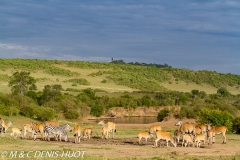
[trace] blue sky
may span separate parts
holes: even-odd
[[[27,58],[73,60],[104,62],[111,61],[112,56],[115,61],[120,59],[126,62],[138,62],[162,64],[165,63],[175,68],[184,68],[194,70],[210,70],[222,73],[231,73],[240,75],[240,1],[236,0],[145,0],[40,0],[0,0],[0,58]]]

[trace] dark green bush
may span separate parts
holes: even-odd
[[[94,116],[97,116],[98,117],[102,115],[104,111],[104,107],[101,105],[94,105],[91,109],[90,113]]]
[[[223,125],[227,126],[228,130],[232,130],[233,122],[234,118],[232,114],[231,114],[227,111],[223,111],[216,109],[217,110],[212,110],[207,108],[202,108],[198,114],[198,121],[201,123],[211,123],[212,125],[219,126]]]
[[[160,120],[160,122],[164,120],[164,118],[168,115],[169,111],[168,109],[164,109],[159,112],[157,118],[159,122]]]
[[[238,134],[240,134],[240,117],[236,117],[238,118],[235,118],[234,122],[233,120],[232,132]]]
[[[79,113],[75,110],[68,110],[68,111],[64,113],[64,116],[68,119],[78,119],[79,117]]]
[[[176,116],[179,118],[185,118],[183,117],[190,118],[196,118],[197,116],[197,114],[194,110],[194,108],[188,106],[184,106],[182,107],[181,108],[181,109],[178,115]]]
[[[35,117],[33,118],[35,118],[42,121],[51,120],[57,117],[57,116],[56,112],[52,109],[48,107],[37,107],[34,112],[35,112]]]

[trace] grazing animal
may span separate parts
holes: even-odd
[[[76,125],[76,127],[75,125],[73,131],[75,139],[75,143],[80,143],[81,133],[81,129],[80,125]]]
[[[27,132],[28,132],[32,133],[32,137],[30,138],[33,138],[34,134],[34,130],[31,123],[28,123],[23,125],[23,130],[24,134],[23,135],[25,139],[26,137]]]
[[[176,147],[176,143],[174,141],[172,134],[169,132],[161,131],[157,131],[156,134],[157,139],[155,141],[155,146],[157,149],[158,143],[158,141],[161,140],[166,140],[167,146],[168,148],[168,141],[169,141],[174,145],[172,146]]]
[[[193,138],[192,136],[194,135],[188,134],[184,134],[182,140],[182,148],[184,143],[185,147],[187,147],[187,145],[190,145],[190,142],[194,147]]]
[[[174,138],[175,144],[176,142],[179,143],[180,139],[181,133],[179,129],[176,129],[174,132]]]
[[[58,138],[61,142],[61,136],[63,135],[65,137],[65,141],[68,141],[68,137],[66,132],[68,129],[71,133],[71,129],[72,130],[69,124],[65,124],[60,126],[54,126],[50,124],[48,126],[47,124],[44,128],[44,129],[46,133],[45,141],[46,140],[48,140],[49,142],[50,138],[49,136],[51,133],[56,135],[56,139],[58,142]]]
[[[215,135],[218,134],[222,134],[223,136],[223,144],[226,144],[226,135],[227,127],[225,126],[211,126],[209,125],[208,129],[212,131],[213,135],[213,143],[215,143]]]
[[[149,131],[150,133],[154,133],[158,131],[161,131],[162,129],[160,125],[152,125],[151,127],[150,125]]]
[[[112,134],[112,138],[114,138],[114,134],[116,131],[116,124],[113,122],[109,122],[105,123],[104,120],[102,120],[97,123],[101,125],[102,125],[102,132],[105,136],[107,134],[107,135],[109,134],[105,132],[108,131],[106,132],[111,132]]]
[[[174,125],[179,126],[179,129],[182,134],[187,134],[185,133],[190,134],[196,135],[195,134],[195,124],[194,123],[190,123],[186,122],[187,123],[182,123],[182,121],[180,121],[176,124]]]
[[[21,130],[18,128],[12,128],[12,131],[11,136],[14,136],[16,133],[16,138],[20,137],[20,138],[24,137],[22,135],[22,130]]]
[[[42,140],[44,140],[44,124],[38,124],[31,122],[31,127],[33,128],[34,132],[34,140],[36,140],[36,134],[39,133],[41,134]]]
[[[85,137],[89,139],[91,138],[92,132],[92,128],[85,128],[83,131],[83,135],[84,139]]]
[[[145,140],[145,144],[147,142],[148,138],[151,138],[152,137],[152,133],[150,132],[139,132],[138,135],[138,139],[139,145],[142,138],[146,139]]]
[[[197,149],[199,147],[200,149],[200,145],[202,141],[204,145],[205,143],[205,134],[196,134],[195,139],[194,137],[194,142],[196,142]]]

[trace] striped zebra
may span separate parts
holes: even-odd
[[[2,125],[1,123],[0,125],[0,133],[5,133],[5,129]]]
[[[48,140],[49,142],[50,138],[49,136],[51,133],[56,135],[56,139],[58,142],[58,138],[61,142],[61,136],[64,136],[66,142],[67,140],[68,142],[68,137],[66,132],[68,129],[71,133],[72,130],[69,124],[65,124],[60,126],[54,126],[50,124],[48,126],[47,124],[44,128],[45,134],[45,140]]]

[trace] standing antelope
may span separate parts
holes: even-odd
[[[81,135],[81,129],[80,125],[76,125],[76,127],[75,125],[73,130],[74,134],[75,140],[74,142],[76,143],[80,143]]]
[[[156,134],[157,139],[155,141],[155,146],[157,149],[158,143],[158,141],[162,139],[162,140],[166,140],[167,148],[168,146],[168,141],[170,141],[174,146],[175,147],[176,147],[176,143],[174,141],[172,134],[169,132],[161,131],[157,131]]]
[[[4,128],[3,133],[6,133],[7,129],[12,125],[13,125],[11,121],[9,121],[6,125],[3,119],[2,121],[2,124],[1,124],[3,128]]]
[[[44,124],[38,124],[31,122],[31,127],[33,128],[34,134],[34,140],[36,140],[36,134],[39,133],[41,134],[42,140],[44,140]]]
[[[176,129],[174,132],[174,137],[175,143],[179,143],[180,139],[181,133],[179,129]]]
[[[205,134],[196,134],[195,139],[194,137],[194,142],[196,142],[197,149],[199,147],[200,148],[201,141],[202,141],[204,145],[205,143]]]
[[[34,134],[35,133],[33,128],[31,124],[32,123],[26,123],[28,124],[24,124],[23,127],[23,133],[24,131],[23,137],[26,138],[26,136],[27,132],[31,132],[32,133],[32,137],[30,138],[33,138]]]
[[[218,134],[222,134],[223,136],[223,145],[225,143],[226,145],[226,135],[227,127],[225,126],[210,126],[209,124],[208,129],[212,131],[213,137],[213,141],[211,142],[215,143],[215,135]]]
[[[139,141],[138,139],[139,145],[142,138],[146,139],[145,140],[145,144],[147,142],[148,138],[151,138],[152,134],[151,132],[139,132],[138,135]]]
[[[176,124],[174,125],[179,126],[179,130],[182,134],[186,134],[186,133],[195,135],[195,124],[194,123],[190,123],[186,122],[187,123],[182,123],[182,121],[180,121]]]
[[[92,128],[85,128],[83,131],[83,135],[84,139],[85,137],[89,139],[91,138],[92,132]]]
[[[114,132],[116,132],[116,127],[115,129],[116,125],[114,122],[108,122],[106,123],[102,120],[97,123],[101,125],[102,125],[102,133],[103,135],[107,135],[108,137],[108,133],[105,132],[112,132],[112,138],[114,138]]]
[[[208,145],[212,145],[213,141],[213,133],[210,129],[208,132],[207,130],[207,137]]]
[[[184,134],[182,140],[182,148],[184,143],[185,147],[189,144],[189,147],[191,142],[194,147],[193,138],[192,136],[194,135],[188,134]]]
[[[22,130],[21,130],[18,128],[12,128],[12,131],[11,136],[14,136],[16,133],[16,138],[18,138],[18,137],[22,138]]]
[[[206,134],[208,129],[208,124],[197,124],[197,128],[198,126],[201,130],[201,133],[204,134]]]
[[[47,125],[51,124],[53,126],[59,126],[59,124],[58,120],[54,120],[56,121],[53,120],[51,121],[45,121],[44,124]]]
[[[160,125],[152,125],[151,127],[150,125],[149,131],[150,133],[154,133],[158,131],[162,131],[160,130],[162,129]]]
[[[106,139],[110,138],[110,134],[108,133],[112,132],[112,129],[111,129],[106,126],[107,127],[103,127],[102,130],[102,139],[105,138]]]

